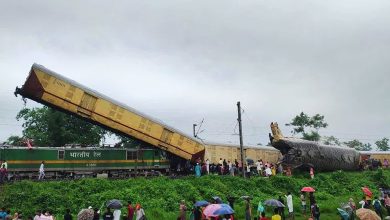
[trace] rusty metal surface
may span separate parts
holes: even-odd
[[[324,145],[314,141],[310,141],[294,138],[284,138],[277,123],[271,123],[271,129],[273,136],[270,135],[272,146],[281,151],[283,156],[280,162],[286,166],[290,166],[294,168],[309,166],[313,167],[316,170],[328,171],[341,170],[357,170],[359,167],[360,153],[354,149],[346,147]]]

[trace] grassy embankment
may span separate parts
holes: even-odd
[[[278,176],[269,179],[258,177],[245,180],[239,177],[223,176],[204,176],[198,179],[192,176],[179,179],[173,179],[162,177],[149,179],[141,178],[122,180],[88,179],[73,181],[61,181],[39,182],[25,181],[4,185],[0,197],[1,206],[9,207],[13,211],[20,211],[25,215],[33,215],[35,209],[50,209],[58,216],[58,220],[62,218],[62,214],[66,208],[70,208],[75,216],[80,209],[90,206],[100,207],[104,201],[115,198],[125,202],[130,199],[134,203],[141,203],[150,219],[176,219],[178,212],[179,200],[185,199],[189,208],[193,200],[209,199],[213,196],[220,196],[223,200],[228,195],[238,196],[247,195],[253,196],[253,211],[256,212],[258,202],[285,194],[290,190],[293,194],[296,219],[304,219],[300,214],[299,191],[303,186],[310,186],[315,187],[317,191],[315,195],[320,207],[322,220],[332,220],[339,219],[336,209],[342,202],[346,202],[352,196],[356,202],[360,201],[362,196],[361,187],[365,185],[371,188],[376,195],[378,195],[378,186],[390,184],[390,170],[379,171],[353,172],[336,172],[319,174],[312,180],[303,174],[292,177]],[[237,200],[235,207],[237,219],[244,219],[244,204],[242,200]],[[271,215],[271,208],[267,208],[267,216]],[[122,213],[128,212],[123,207]]]

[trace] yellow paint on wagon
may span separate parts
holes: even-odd
[[[99,97],[95,94],[89,93],[82,88],[80,88],[70,82],[62,80],[55,75],[52,75],[49,70],[33,64],[33,69],[44,90],[41,99],[46,102],[65,110],[79,115],[92,120],[116,130],[137,138],[176,155],[186,159],[192,159],[193,155],[205,150],[205,146],[201,143],[187,136],[174,131],[157,121],[134,112],[130,109],[125,109],[124,106],[120,106],[109,100]],[[87,101],[86,96],[94,99],[93,105]],[[169,138],[165,137],[166,132],[170,132]]]
[[[146,163],[150,162],[159,163],[168,162],[168,160],[120,160],[49,160],[45,160],[45,164],[74,164],[93,163],[99,164],[108,163],[113,163],[111,164],[120,163],[136,163],[134,162],[142,163],[146,162]],[[39,164],[43,161],[39,160],[10,160],[9,159],[8,164]]]

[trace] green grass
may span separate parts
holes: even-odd
[[[249,195],[253,196],[253,213],[257,210],[257,202],[287,194],[290,190],[293,194],[295,215],[297,219],[304,219],[300,214],[299,191],[304,186],[312,186],[318,191],[314,194],[320,207],[322,220],[332,220],[339,219],[336,208],[343,202],[347,202],[350,197],[354,198],[356,204],[362,197],[361,187],[366,185],[372,190],[374,194],[378,196],[378,187],[390,183],[390,170],[379,171],[353,172],[346,172],[340,171],[319,174],[312,180],[305,174],[298,174],[293,177],[279,176],[269,178],[256,177],[249,179],[243,179],[239,177],[223,176],[205,176],[198,178],[191,176],[180,179],[171,179],[167,177],[161,177],[149,179],[141,178],[121,180],[91,179],[85,179],[73,181],[56,181],[40,182],[24,181],[3,185],[0,197],[0,203],[13,211],[21,211],[25,216],[32,215],[36,209],[50,209],[61,219],[65,209],[70,208],[75,216],[78,211],[89,206],[100,207],[102,203],[110,199],[121,199],[125,204],[128,199],[135,203],[141,203],[150,219],[177,219],[179,203],[183,198],[187,203],[188,207],[191,207],[191,201],[204,199],[208,200],[213,196],[220,196],[223,200],[228,195],[236,196]],[[244,203],[240,199],[235,203],[236,219],[244,219]],[[267,207],[267,216],[271,215],[271,209]],[[126,213],[126,209],[122,208],[122,213]]]

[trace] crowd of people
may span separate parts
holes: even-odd
[[[241,162],[236,159],[232,161],[220,158],[218,163],[212,163],[207,159],[203,162],[199,159],[193,167],[191,165],[189,160],[185,166],[185,169],[190,172],[194,171],[196,176],[207,175],[211,174],[224,175],[230,175],[234,176],[240,173],[245,172],[246,176],[248,177],[256,175],[267,177],[273,176],[277,174],[284,174],[288,176],[292,176],[291,167],[284,168],[281,163],[277,164],[271,163],[267,161],[264,161],[261,159],[256,162],[249,159],[247,159],[243,167]],[[311,168],[310,173],[311,176],[314,177],[314,170],[315,169]],[[177,171],[182,171],[182,168],[178,165]]]

